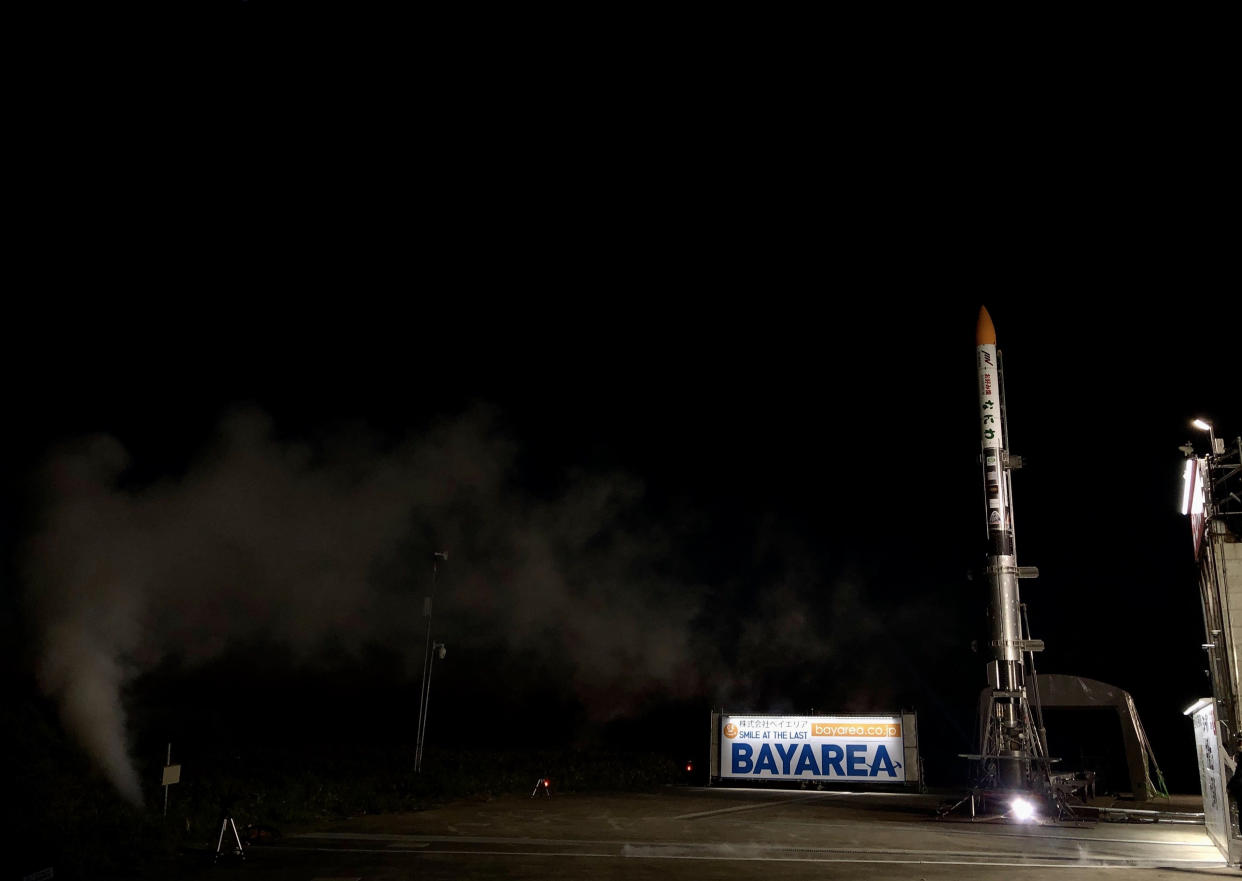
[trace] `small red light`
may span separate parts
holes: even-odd
[[[685,770],[690,773],[693,769],[693,768],[691,763],[687,763]]]
[[[543,781],[543,784],[545,788],[550,788],[550,779],[546,777]]]

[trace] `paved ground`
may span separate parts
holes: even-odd
[[[233,874],[257,879],[389,881],[393,879],[718,879],[827,878],[870,879],[1051,879],[1179,879],[1238,874],[1225,868],[1201,825],[1158,823],[1072,823],[1032,825],[935,820],[939,796],[788,791],[671,788],[647,794],[562,795],[534,800],[517,796],[454,804],[422,813],[359,818],[287,835],[270,845],[251,847],[244,865],[215,867],[211,878]]]

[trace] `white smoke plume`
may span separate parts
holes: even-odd
[[[486,411],[476,411],[395,444],[358,429],[311,441],[282,441],[265,413],[249,408],[227,417],[207,452],[178,476],[134,487],[127,453],[116,439],[101,436],[81,441],[52,455],[43,474],[42,518],[25,555],[24,578],[38,635],[40,685],[59,702],[63,720],[125,797],[139,803],[142,794],[127,749],[124,685],[172,654],[192,663],[210,660],[243,640],[270,640],[308,654],[328,639],[349,651],[370,642],[422,647],[412,635],[424,591],[410,587],[414,566],[421,578],[433,542],[453,551],[455,603],[510,645],[547,638],[550,622],[574,664],[576,683],[583,693],[602,686],[636,690],[683,681],[692,665],[686,639],[699,602],[695,592],[654,575],[652,561],[661,548],[626,523],[643,492],[637,481],[616,475],[576,479],[556,498],[535,497],[518,489],[513,473],[516,450]]]

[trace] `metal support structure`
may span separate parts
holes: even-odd
[[[1231,865],[1242,865],[1242,824],[1239,817],[1239,793],[1242,787],[1230,779],[1242,754],[1242,436],[1228,445],[1216,436],[1212,424],[1196,419],[1192,424],[1209,435],[1209,453],[1197,457],[1192,443],[1182,447],[1187,455],[1182,513],[1190,518],[1204,624],[1207,671],[1211,681],[1215,738],[1207,737],[1207,748],[1223,759],[1226,788],[1223,801],[1211,800],[1206,785],[1204,795],[1209,833]],[[1201,780],[1204,774],[1204,756],[1200,755]],[[1196,725],[1197,742],[1203,736]],[[1217,806],[1214,817],[1211,802]]]
[[[1223,445],[1211,434],[1212,447],[1222,451],[1202,457],[1202,509],[1197,518],[1191,511],[1193,527],[1199,533],[1195,536],[1199,574],[1200,597],[1205,619],[1205,642],[1214,697],[1218,705],[1217,720],[1230,730],[1221,734],[1236,737],[1242,734],[1242,709],[1239,698],[1242,687],[1242,640],[1235,631],[1242,630],[1242,608],[1233,608],[1230,595],[1231,562],[1237,558],[1236,547],[1242,539],[1242,438],[1236,439],[1232,448],[1225,450]],[[1242,583],[1233,589],[1242,593]]]

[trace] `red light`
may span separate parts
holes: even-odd
[[[545,788],[550,788],[550,779],[546,777],[543,781],[543,784]]]
[[[687,763],[685,770],[690,773],[693,769],[693,768],[691,763]]]

